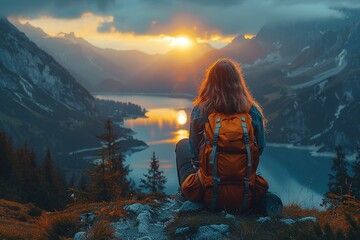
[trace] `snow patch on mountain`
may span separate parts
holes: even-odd
[[[310,46],[308,45],[304,47],[301,51],[302,52],[306,51],[306,50],[310,49]]]
[[[347,106],[345,105],[339,105],[334,115],[336,119],[338,119],[342,109],[343,109]]]
[[[303,83],[297,84],[290,87],[295,90],[304,88],[312,86],[316,84],[318,84],[325,80],[326,80],[331,77],[335,76],[345,69],[346,65],[347,67],[347,62],[345,58],[344,60],[344,55],[343,55],[339,58],[338,63],[339,64],[335,67],[321,73],[314,76],[312,80],[307,81]],[[302,75],[304,73],[311,68],[306,68],[301,71]],[[292,73],[291,77],[295,76]],[[300,74],[295,74],[298,75]]]
[[[271,63],[278,62],[282,60],[282,58],[279,52],[280,51],[276,51],[276,52],[271,53],[266,56],[265,58],[256,60],[252,66],[254,66],[266,63]]]

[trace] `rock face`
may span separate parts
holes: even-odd
[[[36,150],[43,150],[35,147],[44,148],[48,145],[55,152],[74,149],[90,145],[95,143],[94,133],[102,131],[102,123],[97,120],[94,98],[74,78],[70,73],[45,52],[39,48],[5,19],[0,19],[0,128],[10,134],[16,145],[23,144],[27,139]]]
[[[266,26],[262,29],[254,40],[263,43],[262,45],[267,47],[271,44],[271,54],[264,56],[253,63],[245,66],[245,74],[251,88],[264,108],[269,120],[269,141],[273,142],[292,143],[296,145],[315,145],[327,151],[333,151],[336,145],[341,145],[349,151],[354,151],[360,143],[360,123],[357,119],[360,114],[360,25],[359,10],[345,11],[347,18],[299,23],[285,23],[281,25]]]

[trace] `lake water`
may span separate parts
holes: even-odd
[[[118,101],[135,103],[147,109],[147,118],[141,118],[125,120],[124,126],[133,129],[136,133],[134,137],[144,141],[150,146],[145,150],[128,155],[126,159],[132,170],[130,176],[137,184],[149,167],[149,161],[154,151],[160,162],[160,167],[164,172],[167,180],[165,193],[170,194],[174,194],[178,187],[174,149],[176,144],[180,139],[188,137],[189,122],[192,104],[190,99],[167,96],[125,95],[121,94],[107,95],[98,94],[96,97],[102,99],[108,99]],[[327,157],[312,156],[309,149],[298,149],[274,145],[270,144],[271,146],[266,147],[261,157],[258,172],[269,181],[270,187],[270,191],[277,193],[282,199],[285,204],[289,204],[293,203],[300,204],[304,207],[319,207],[322,200],[322,196],[327,190],[328,175],[331,167],[331,158]]]

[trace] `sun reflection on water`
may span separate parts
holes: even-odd
[[[178,110],[166,108],[160,108],[158,109],[150,109],[146,114],[146,118],[144,118],[130,119],[126,121],[128,127],[133,129],[137,126],[156,126],[161,130],[162,130],[164,126],[168,125],[173,126],[185,125],[188,121],[187,117],[187,113],[183,110]]]
[[[187,123],[187,115],[185,111],[184,110],[180,110],[178,113],[178,115],[177,120],[180,125],[183,125]]]
[[[180,109],[162,108],[157,109],[150,109],[146,114],[146,118],[142,118],[132,119],[126,120],[126,127],[133,129],[138,129],[145,135],[143,138],[149,146],[155,145],[166,144],[175,144],[182,139],[189,137],[188,124],[188,116],[190,109]]]

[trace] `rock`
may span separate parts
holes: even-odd
[[[94,221],[97,217],[98,216],[90,212],[87,213],[84,213],[80,215],[80,221],[83,227],[88,228],[86,227],[93,226],[91,225],[95,222]]]
[[[288,225],[291,225],[295,223],[296,221],[292,219],[281,219],[280,222],[282,222]]]
[[[85,240],[86,238],[86,232],[79,232],[77,233],[76,233],[73,239],[74,240]]]
[[[151,219],[151,215],[149,211],[147,210],[145,210],[138,215],[136,220],[137,220],[139,224],[138,227],[138,232],[143,235],[147,235],[148,234],[149,224]]]
[[[175,235],[182,234],[183,234],[189,231],[190,228],[188,227],[184,227],[182,228],[177,228],[175,232]]]
[[[231,214],[226,214],[225,218],[228,219],[235,220],[235,216]]]
[[[199,211],[203,209],[203,205],[202,204],[189,201],[185,201],[181,207],[180,207],[179,211],[180,213],[189,212],[195,212]]]
[[[124,207],[124,209],[130,212],[137,214],[142,213],[140,212],[147,211],[152,212],[151,207],[148,205],[143,205],[139,203],[133,203],[135,204],[128,205]]]
[[[175,217],[173,216],[171,216],[169,220],[164,223],[164,227],[166,228],[170,225],[175,222]]]
[[[226,224],[217,224],[219,225],[212,224],[214,225],[204,226],[200,227],[196,235],[191,239],[197,240],[224,239],[228,239],[230,235],[229,232],[229,226]]]
[[[154,239],[148,236],[144,236],[144,237],[137,238],[136,240],[151,240]]]
[[[308,216],[310,217],[305,217],[298,219],[299,222],[303,222],[308,221],[317,222],[317,218],[315,217],[314,217]]]
[[[266,222],[271,220],[271,218],[267,216],[268,217],[261,217],[255,221],[262,223]]]
[[[124,234],[126,230],[130,229],[129,223],[130,222],[121,220],[122,221],[111,223],[112,228],[113,226],[114,232],[114,237],[117,238],[121,239],[125,236]]]

